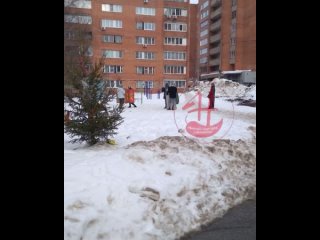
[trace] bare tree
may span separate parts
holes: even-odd
[[[117,105],[111,106],[110,103],[114,97],[114,93],[106,86],[106,82],[102,76],[105,59],[103,56],[94,59],[92,49],[92,33],[91,16],[77,15],[68,11],[68,7],[65,7],[65,18],[64,33],[65,37],[64,46],[64,75],[65,97],[67,101],[68,110],[71,114],[72,118],[65,121],[65,132],[71,136],[71,142],[81,142],[85,141],[91,145],[101,141],[107,140],[109,136],[115,135],[118,127],[123,121],[121,115],[123,108],[119,108]]]
[[[84,1],[74,0],[65,0],[64,29],[64,77],[65,95],[68,95],[72,93],[72,90],[78,92],[81,83],[81,79],[86,77],[89,73],[91,68],[94,63],[94,59],[92,57],[92,21],[91,16],[72,13],[70,10],[70,6],[76,5]]]

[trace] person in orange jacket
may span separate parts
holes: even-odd
[[[126,96],[126,97],[129,104],[129,108],[131,108],[131,105],[134,105],[132,106],[137,107],[134,102],[134,89],[130,88],[132,87],[130,85],[127,91]]]

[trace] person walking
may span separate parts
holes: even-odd
[[[164,109],[167,109],[168,107],[169,96],[168,93],[169,83],[167,82],[163,88],[162,86],[162,92],[164,93],[163,97],[165,101],[165,105]]]
[[[123,87],[121,86],[123,85],[120,85],[117,90],[117,96],[119,100],[119,108],[123,108],[125,95],[125,91]]]
[[[178,93],[177,92],[177,88],[175,83],[173,83],[175,82],[171,83],[171,85],[168,89],[169,97],[169,101],[168,110],[176,110],[176,98]]]
[[[134,89],[130,88],[132,87],[130,85],[127,91],[127,99],[129,103],[129,107],[130,109],[132,104],[135,108],[137,107],[134,102],[134,93],[135,95]]]

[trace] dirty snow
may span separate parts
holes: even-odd
[[[249,87],[230,80],[222,78],[221,79],[217,78],[216,78],[212,81],[215,83],[216,89],[216,97],[222,97],[234,99],[234,98],[238,98],[256,100],[256,85],[252,85]],[[210,89],[210,86],[211,82],[207,81],[201,81],[195,89],[200,91],[204,93],[204,95],[209,93]]]
[[[182,109],[183,104],[194,95],[190,94],[180,94],[180,103],[176,111],[163,110],[164,100],[153,94],[152,99],[143,98],[137,101],[137,108],[126,108],[123,114],[125,122],[119,127],[118,135],[113,136],[118,145],[98,144],[89,148],[84,144],[69,144],[69,136],[65,134],[64,167],[64,240],[90,240],[94,239],[105,240],[170,240],[176,239],[223,215],[229,208],[255,196],[256,182],[256,131],[255,108],[237,105],[222,98],[216,98],[216,110],[212,114],[212,122],[223,118],[224,124],[217,134],[209,138],[201,139],[188,135],[185,130],[185,121],[197,118]],[[249,90],[225,90],[231,94],[244,96]],[[202,104],[207,107],[208,100],[204,98]],[[216,89],[227,87],[217,84]],[[200,86],[201,90],[206,91],[205,86]],[[136,97],[143,95],[136,92]]]

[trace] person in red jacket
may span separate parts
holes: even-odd
[[[128,90],[127,91],[127,95],[126,93],[127,100],[129,103],[129,107],[130,109],[132,104],[134,107],[137,107],[134,102],[134,89],[130,88],[132,87],[130,85]]]
[[[207,108],[211,109],[214,109],[215,97],[215,84],[212,82],[210,90],[208,95],[209,101],[209,107]]]

